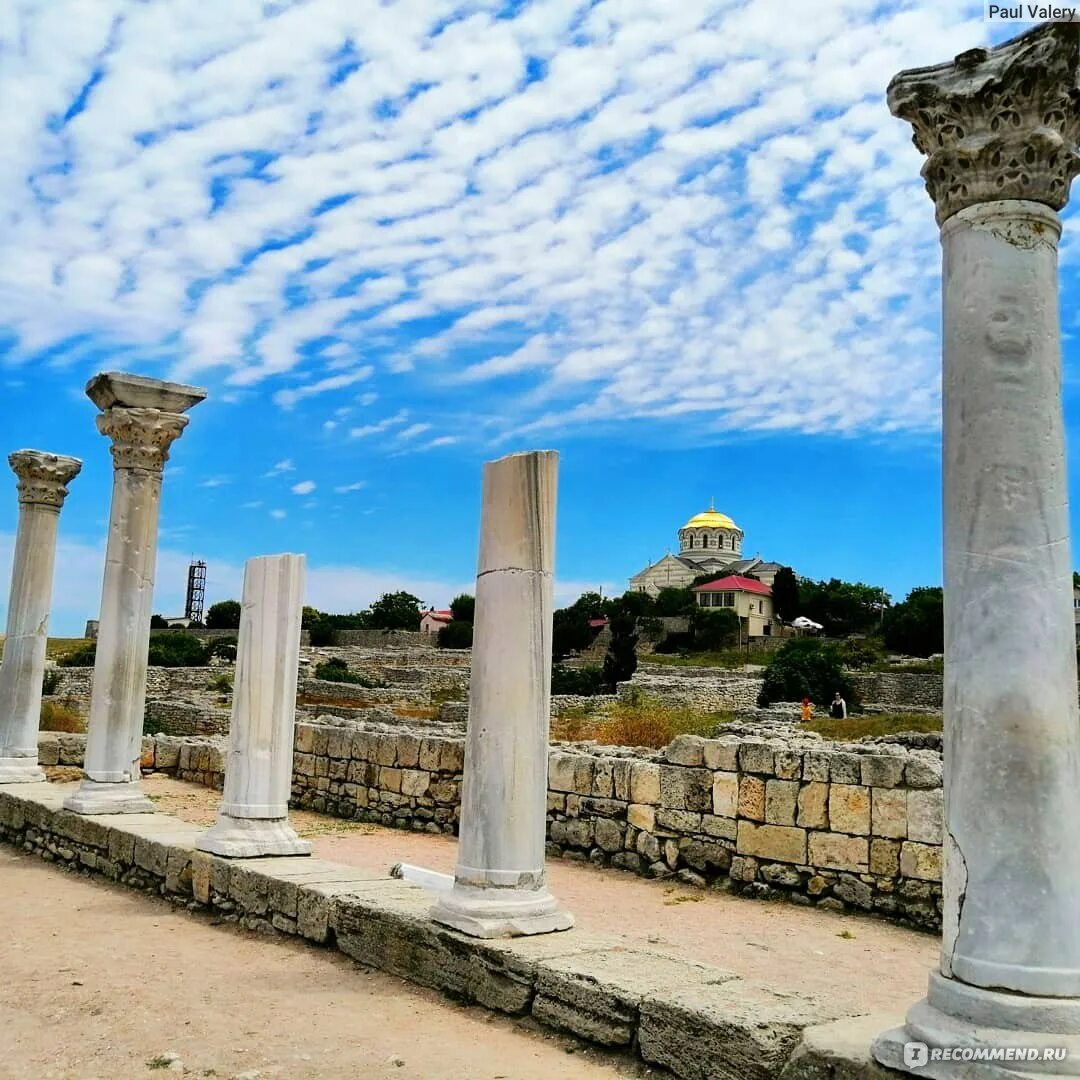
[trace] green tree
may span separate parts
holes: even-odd
[[[902,603],[895,605],[885,615],[882,628],[885,644],[889,649],[911,655],[924,657],[944,651],[944,638],[943,588],[938,587],[920,587],[912,590]]]
[[[473,624],[456,618],[440,628],[437,635],[437,644],[440,649],[464,649],[471,648],[473,641]]]
[[[392,630],[418,630],[421,615],[419,598],[405,591],[398,591],[384,594],[369,607],[369,624],[373,629]]]
[[[157,614],[151,616],[150,627],[152,629],[168,629],[168,624],[164,618]]]
[[[205,622],[208,629],[238,629],[240,624],[241,606],[239,602],[234,600],[226,600],[215,603],[208,609]]]
[[[733,608],[709,609],[696,607],[690,617],[691,650],[711,652],[723,650],[738,644],[740,635],[740,620]]]
[[[153,636],[150,640],[148,654],[148,665],[153,666],[176,667],[204,666],[208,661],[208,651],[199,639],[189,634],[179,632],[173,634]]]
[[[758,704],[763,706],[779,701],[798,701],[807,696],[816,704],[823,707],[828,705],[837,689],[844,696],[850,709],[858,704],[851,684],[843,669],[841,653],[836,645],[810,636],[789,639],[774,655],[766,670]]]
[[[772,585],[772,597],[774,610],[778,618],[785,623],[789,623],[800,614],[800,590],[798,580],[792,569],[786,566],[781,568],[776,572]]]
[[[450,610],[455,621],[459,621],[470,624],[475,623],[475,598],[468,594],[460,594],[453,599],[450,604]]]
[[[602,673],[605,684],[614,692],[617,683],[629,680],[638,666],[636,648],[638,637],[636,627],[638,612],[634,609],[640,605],[633,598],[644,594],[626,593],[623,597],[606,602],[611,640],[603,662]]]
[[[697,607],[695,593],[689,588],[666,587],[661,589],[655,598],[652,605],[652,615],[656,617],[674,617],[683,618],[690,617]]]
[[[834,578],[827,581],[814,581],[806,578],[799,581],[800,614],[822,624],[830,636],[844,636],[854,633],[866,633],[877,629],[890,602],[889,595],[881,588],[858,583],[853,583]]]
[[[602,617],[604,613],[604,600],[598,592],[590,592],[581,595],[574,603],[565,608],[556,610],[553,615],[553,658],[556,663],[573,653],[584,651],[591,645],[599,632],[599,628],[590,625],[590,620]]]
[[[320,621],[324,618],[324,614],[316,608],[305,605],[302,610],[302,619],[301,623],[302,629],[309,629],[316,623]]]

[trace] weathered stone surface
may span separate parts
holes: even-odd
[[[797,823],[800,827],[811,829],[828,829],[828,807],[829,787],[828,783],[810,782],[802,785],[798,794]]]
[[[766,775],[772,775],[774,771],[775,752],[773,747],[765,743],[761,743],[747,740],[739,749],[739,769],[744,772]]]
[[[857,785],[861,783],[861,766],[862,756],[854,753],[840,752],[835,752],[830,755],[829,764],[829,780],[835,784],[844,784]]]
[[[662,765],[660,769],[660,804],[663,808],[677,810],[687,810],[700,813],[712,811],[712,774],[706,770]]]
[[[765,819],[767,823],[794,827],[799,788],[799,783],[795,781],[776,779],[769,779],[766,784]]]
[[[902,844],[900,862],[901,874],[906,877],[930,881],[941,881],[942,848],[909,841]]]
[[[766,789],[764,780],[758,777],[743,774],[740,778],[739,785],[739,793],[738,816],[755,821],[765,821],[765,797]]]
[[[779,861],[802,864],[807,862],[807,833],[802,829],[771,825],[760,825],[747,821],[740,821],[738,825],[736,849],[739,854]]]
[[[630,796],[632,802],[641,804],[660,805],[661,793],[660,766],[652,763],[636,762],[631,766],[630,781]]]
[[[871,821],[870,789],[861,786],[833,783],[830,788],[829,803],[829,818],[831,827],[835,832],[851,834],[869,834]]]
[[[914,788],[929,789],[942,786],[943,774],[941,755],[931,751],[917,750],[910,753],[905,769],[905,782],[908,787]]]
[[[861,784],[868,787],[893,788],[901,785],[907,758],[898,754],[886,755],[868,754],[861,756]]]
[[[651,833],[655,827],[656,813],[655,807],[641,804],[630,804],[627,809],[627,822],[634,827]]]
[[[895,1027],[902,1022],[902,1015],[872,1014],[804,1028],[801,1043],[780,1074],[780,1080],[895,1080],[896,1073],[877,1064],[870,1056],[870,1045],[880,1032]]]
[[[877,838],[873,838],[870,843],[869,872],[876,875],[886,877],[893,877],[899,874],[899,861],[901,845],[899,841]]]
[[[716,739],[706,740],[703,750],[703,758],[705,766],[710,769],[734,772],[738,770],[738,748],[741,742],[737,738],[729,736]]]
[[[664,751],[664,758],[671,764],[694,767],[703,766],[705,739],[699,736],[684,734],[676,736]]]
[[[872,817],[871,832],[876,836],[891,838],[902,838],[906,836],[908,824],[907,820],[908,792],[902,789],[890,788],[875,788],[871,790],[872,804]]]
[[[864,837],[843,836],[833,833],[811,832],[808,838],[808,861],[810,865],[819,867],[864,872],[868,870],[869,841]]]
[[[943,790],[939,789],[913,790],[907,792],[908,839],[927,844],[941,844],[942,840],[944,811],[943,806]]]
[[[712,810],[714,814],[727,817],[734,818],[738,814],[739,794],[739,777],[737,772],[719,771],[714,774],[712,790]]]

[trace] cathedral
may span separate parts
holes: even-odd
[[[745,559],[742,555],[743,532],[730,517],[717,511],[712,504],[709,509],[692,517],[679,531],[679,554],[669,553],[657,562],[645,568],[631,578],[629,584],[631,591],[643,591],[653,596],[666,587],[687,588],[698,576],[722,573],[738,576],[750,575],[770,587],[781,564],[763,561],[760,557]]]

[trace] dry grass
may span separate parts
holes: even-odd
[[[86,733],[86,726],[84,721],[70,705],[60,702],[43,702],[41,708],[39,730],[43,731],[69,733]]]
[[[439,715],[439,708],[432,706],[403,706],[393,705],[390,710],[396,715],[404,718],[423,719],[436,719]]]
[[[93,643],[92,639],[82,638],[68,638],[50,637],[47,642],[47,657],[54,660]]]
[[[322,705],[361,709],[371,708],[379,704],[363,698],[342,698],[316,694],[304,694],[297,697],[297,705],[304,706],[315,706]]]
[[[849,741],[868,736],[885,736],[905,732],[942,732],[942,717],[938,715],[914,714],[883,714],[879,715],[850,717],[846,720],[827,718],[816,719],[801,727],[807,730],[819,734],[826,738]]]
[[[666,705],[654,699],[646,697],[634,702],[617,701],[597,710],[579,709],[570,710],[552,721],[551,738],[563,741],[595,740],[605,745],[662,748],[679,734],[713,735],[722,723],[730,719],[730,713],[703,713],[692,708]]]

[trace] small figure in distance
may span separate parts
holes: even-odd
[[[801,719],[802,723],[809,723],[812,717],[813,707],[809,697],[803,697],[801,704]]]
[[[841,695],[839,690],[836,690],[830,708],[830,717],[838,719],[846,719],[847,715],[846,702]]]

